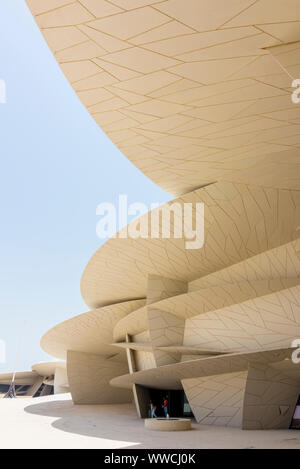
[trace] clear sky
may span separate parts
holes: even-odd
[[[80,277],[90,257],[104,243],[96,236],[96,206],[102,202],[116,203],[119,194],[127,194],[129,202],[162,203],[172,198],[136,169],[115,147],[96,124],[78,99],[60,70],[23,0],[0,0],[0,78],[5,80],[7,87],[7,104],[0,104],[0,278],[0,339],[6,342],[7,351],[6,364],[0,364],[0,372],[13,370],[20,335],[24,335],[18,370],[28,370],[31,364],[50,359],[40,348],[40,338],[48,329],[60,322],[88,310],[80,295]]]

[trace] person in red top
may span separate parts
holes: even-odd
[[[165,397],[163,402],[163,406],[162,406],[164,411],[165,417],[166,418],[168,418],[168,401],[167,397]]]

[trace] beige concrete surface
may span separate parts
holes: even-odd
[[[299,189],[299,109],[290,100],[292,79],[299,77],[300,0],[212,0],[208,1],[184,0],[77,0],[72,2],[65,0],[26,0],[39,28],[71,86],[96,122],[127,158],[148,177],[172,194],[181,194],[217,180],[235,181],[273,187]]]
[[[0,442],[0,448],[103,448],[107,449],[126,448],[212,448],[269,448],[300,449],[300,433],[295,430],[283,430],[251,431],[192,423],[193,430],[188,432],[155,432],[145,429],[143,420],[137,418],[133,405],[74,406],[68,394],[32,399],[8,400],[0,400],[1,437]]]
[[[28,372],[17,372],[15,376],[15,381],[17,385],[33,385],[37,379],[38,375],[35,371],[30,371]],[[13,376],[13,372],[9,372],[11,373],[4,373],[0,374],[0,384],[10,384]]]
[[[276,272],[273,278],[286,277],[282,267],[285,263],[273,261],[271,269],[267,267],[270,262],[269,256],[277,255],[275,249],[299,239],[300,213],[300,191],[273,189],[228,182],[218,182],[184,195],[164,205],[164,210],[169,209],[176,203],[182,207],[186,204],[193,204],[192,217],[196,227],[196,203],[204,203],[205,207],[203,224],[205,241],[202,249],[186,249],[187,237],[183,234],[182,238],[174,238],[173,234],[176,226],[182,226],[181,216],[171,217],[171,238],[162,237],[163,222],[159,223],[160,238],[133,238],[129,235],[133,222],[120,231],[117,238],[111,238],[96,251],[89,261],[82,275],[81,282],[81,292],[84,300],[90,308],[99,308],[109,304],[122,302],[139,298],[146,298],[149,289],[153,308],[153,296],[160,293],[153,287],[148,287],[149,275],[172,280],[177,284],[196,282],[194,288],[198,289],[199,283],[211,280],[212,275],[219,275],[218,285],[227,281],[227,275],[240,264],[248,264],[255,255],[259,263],[260,255],[263,271],[268,273],[263,277],[259,276],[260,267],[256,265],[253,269],[257,279],[270,278],[270,273]],[[149,235],[152,228],[152,217],[160,213],[164,220],[169,220],[160,207],[139,218],[140,225],[148,223]],[[294,254],[290,262],[294,267],[293,274],[289,273],[289,277],[297,277],[298,256]],[[42,347],[49,353],[46,341]],[[172,289],[167,284],[168,298]],[[247,280],[249,268],[242,279]]]
[[[57,369],[61,369],[65,370],[66,368],[66,363],[61,361],[56,361],[58,362],[41,362],[32,366],[31,368],[33,372],[35,372],[40,376],[48,377],[49,376],[54,376],[56,372]]]
[[[100,355],[79,352],[73,351],[69,351],[67,357],[67,369],[69,382],[74,404],[115,404],[131,402],[133,398],[131,390],[116,389],[111,387],[109,383],[114,376],[119,375],[128,371],[127,362],[118,360],[118,355],[107,358]]]
[[[300,0],[123,0],[26,0],[38,26],[68,81],[87,110],[120,151],[143,173],[178,198],[134,221],[103,245],[91,258],[82,276],[81,285],[82,296],[91,311],[55,327],[44,336],[41,343],[44,350],[58,358],[67,358],[69,383],[74,403],[116,403],[115,393],[108,384],[138,390],[136,385],[162,389],[185,389],[198,424],[237,425],[252,429],[288,427],[299,395],[299,371],[295,382],[289,377],[291,344],[300,335],[300,172],[299,155],[300,108],[292,101],[293,81],[300,73]],[[196,245],[182,229],[182,208],[191,207],[191,216],[198,233]],[[175,210],[169,237],[164,236],[164,225],[169,221],[171,206]],[[140,405],[144,409],[148,404],[147,391],[139,391]],[[212,356],[195,356],[193,347],[212,352]],[[196,202],[206,205],[199,218],[193,206]],[[115,346],[116,342],[133,344],[132,348]],[[212,428],[211,441],[215,441],[216,430]],[[115,407],[122,417],[124,408]],[[280,369],[271,368],[277,361]]]
[[[144,420],[145,424],[145,428],[155,431],[184,431],[191,430],[191,419],[175,418],[167,418],[169,419],[161,418],[148,418]]]
[[[111,355],[118,352],[115,348],[110,345],[113,341],[113,329],[118,322],[125,316],[145,305],[145,300],[136,300],[112,305],[84,313],[62,323],[49,330],[43,337],[41,341],[42,348],[48,350],[49,354],[61,359],[66,359],[68,350],[94,354]],[[100,336],[102,340],[98,340]]]
[[[100,248],[91,259],[82,277],[83,297],[98,308],[56,326],[43,337],[41,344],[45,351],[61,358],[67,354],[80,354],[85,358],[68,361],[69,383],[74,402],[80,404],[107,404],[124,402],[109,385],[131,390],[133,384],[164,390],[183,389],[185,380],[194,379],[188,399],[193,401],[191,406],[198,423],[207,424],[241,425],[258,429],[289,427],[300,387],[297,380],[296,388],[287,389],[283,400],[280,391],[284,377],[269,383],[277,397],[256,389],[247,394],[247,418],[242,418],[244,396],[232,401],[228,391],[232,386],[222,384],[217,399],[214,391],[204,385],[202,378],[221,374],[248,371],[249,363],[255,360],[259,363],[264,354],[273,362],[290,358],[292,341],[300,335],[300,242],[298,229],[300,221],[300,191],[262,188],[255,186],[224,182],[218,182],[176,199],[179,204],[205,202],[204,228],[205,242],[203,249],[192,250],[186,249],[185,238],[167,239],[149,239],[113,238]],[[127,368],[125,347],[114,346],[112,341],[133,344],[126,352],[132,358]],[[189,355],[192,347],[213,352],[211,356]],[[280,358],[270,359],[268,352],[282,349],[286,354]],[[174,227],[183,223],[178,215],[173,220]],[[260,396],[259,403],[254,405],[252,396],[256,393]],[[104,303],[117,301],[117,303],[100,307]],[[206,393],[211,394],[206,404]],[[206,391],[202,397],[202,384]],[[124,365],[122,371],[117,362]],[[268,405],[267,396],[273,404]]]

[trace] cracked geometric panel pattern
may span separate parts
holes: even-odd
[[[129,334],[134,342],[137,342],[136,338],[144,331],[148,331],[148,325],[147,306],[138,309],[127,315],[116,324],[113,332],[113,336],[114,342],[120,342],[126,340],[126,334]],[[151,340],[147,336],[147,341]]]
[[[147,305],[149,305],[165,298],[172,297],[186,292],[188,287],[186,282],[181,282],[177,280],[169,279],[163,277],[159,277],[154,275],[148,275],[147,296]]]
[[[131,389],[134,384],[165,389],[185,389],[196,418],[203,423],[261,428],[279,428],[288,426],[300,383],[292,376],[289,348],[292,340],[300,334],[299,276],[300,272],[300,136],[300,107],[291,102],[292,81],[300,71],[300,4],[299,0],[155,0],[26,0],[44,37],[72,88],[89,113],[119,149],[144,173],[163,188],[177,196],[178,204],[204,202],[204,248],[196,250],[186,250],[186,239],[110,239],[91,259],[82,276],[81,289],[83,297],[92,311],[57,326],[42,338],[43,348],[60,358],[68,357],[68,375],[74,403],[109,403],[130,400],[133,393],[112,388],[110,384]],[[182,222],[176,213],[170,228],[178,228]],[[124,351],[132,361],[129,375]],[[149,221],[150,215],[146,213],[139,222]]]
[[[136,301],[126,302],[87,312],[66,321],[56,326],[45,334],[42,338],[41,343],[42,348],[49,354],[61,359],[66,359],[68,350],[83,352],[105,356],[109,356],[116,353],[116,349],[112,347],[114,326],[124,317],[132,311],[137,309],[145,304],[145,300],[138,300]]]
[[[180,361],[181,356],[177,353],[172,353],[157,349],[156,346],[182,345],[184,332],[184,320],[169,313],[162,311],[152,309],[150,305],[156,303],[161,300],[175,296],[187,292],[188,284],[180,281],[151,275],[149,274],[147,288],[147,311],[149,332],[156,366],[159,366]]]
[[[190,318],[186,322],[185,327],[184,346],[198,346],[208,350],[223,350],[231,352],[259,350],[275,347],[282,348],[290,346],[295,337],[300,337],[300,286],[298,286],[253,299],[218,310]]]
[[[182,345],[183,343],[185,321],[184,319],[164,311],[155,310],[148,306],[148,315],[149,331],[151,340],[151,344],[153,347],[153,353],[155,358],[156,366],[160,366],[180,361],[180,355],[177,353],[172,353],[161,350],[157,350],[156,347],[160,347],[176,345]]]
[[[206,184],[223,180],[274,187],[300,189],[300,165],[298,156],[300,144],[300,108],[291,102],[291,79],[299,70],[299,51],[294,49],[283,54],[281,50],[288,43],[300,40],[300,5],[298,0],[211,0],[207,2],[196,0],[48,0],[26,0],[35,20],[67,79],[83,104],[98,124],[125,155],[144,173],[163,188],[175,195],[189,192]]]
[[[267,251],[209,275],[188,283],[188,294],[183,294],[160,301],[153,305],[154,309],[160,308],[164,311],[186,318],[192,317],[198,314],[210,311],[241,302],[257,296],[261,296],[299,284],[300,274],[300,239]],[[129,314],[117,323],[114,330],[114,341],[123,341],[127,330],[131,335],[148,329],[146,306]]]
[[[300,191],[273,189],[226,182],[219,182],[180,197],[174,201],[179,204],[192,203],[194,218],[196,214],[196,203],[204,203],[205,211],[203,228],[205,241],[202,249],[186,249],[186,238],[135,239],[118,237],[108,240],[91,258],[82,276],[81,283],[81,290],[84,300],[92,309],[108,304],[126,300],[146,297],[148,276],[153,275],[164,277],[182,282],[189,282],[219,271],[261,253],[292,241],[299,238],[300,214]],[[146,214],[139,219],[141,223],[147,222],[151,215]],[[171,217],[173,224],[177,223],[177,217]],[[172,202],[163,207],[172,207]],[[173,228],[169,231],[173,233]]]
[[[231,373],[211,376],[203,378],[198,378],[182,380],[182,385],[194,415],[197,422],[202,424],[227,426],[234,427],[242,427],[244,395],[248,371],[243,372]]]
[[[182,380],[234,373],[248,370],[249,363],[262,363],[267,365],[284,363],[284,367],[291,364],[290,358],[292,350],[290,347],[283,349],[276,348],[259,351],[245,352],[241,353],[225,354],[183,362],[175,363],[147,370],[139,371],[135,373],[116,377],[111,380],[110,385],[126,389],[132,389],[133,383],[152,388],[170,390],[182,389]]]
[[[243,429],[270,429],[289,428],[299,396],[300,382],[300,376],[296,379],[292,379],[282,371],[264,364],[252,363],[249,369],[245,393],[243,417]]]
[[[287,70],[292,79],[297,79],[300,75],[300,41],[296,42],[292,42],[288,44],[275,46],[269,49],[270,54],[273,55],[278,62],[283,68]]]
[[[153,352],[145,351],[134,350],[133,353],[135,363],[136,367],[136,371],[143,370],[151,369],[157,367],[155,359]]]
[[[169,298],[153,304],[152,310],[161,310],[164,314],[171,313],[178,317],[187,319],[191,318],[221,309],[221,308],[233,306],[240,303],[286,289],[300,284],[300,276],[297,277],[269,279],[227,283],[222,283],[219,285],[192,291],[186,294],[179,295],[173,298]],[[130,323],[127,315],[122,322],[124,328]]]
[[[118,361],[113,358],[107,359],[100,355],[72,351],[68,351],[67,358],[67,371],[72,399],[75,404],[110,404],[131,402],[133,396],[131,391],[121,390],[111,387],[109,383],[112,378],[128,371],[127,363]]]
[[[177,296],[163,300],[148,307],[148,326],[143,323],[142,328],[148,327],[150,335],[150,343],[148,335],[144,332],[133,337],[133,341],[146,349],[152,346],[157,366],[198,358],[204,350],[206,354],[212,353],[239,352],[250,350],[262,350],[272,347],[285,347],[290,345],[292,340],[300,333],[299,324],[299,278],[266,280],[264,281],[244,282],[237,284],[230,284],[222,285],[220,289],[214,287]],[[129,315],[121,321],[124,335],[127,327],[130,327]],[[192,352],[197,353],[196,357],[184,356]],[[138,366],[137,370],[146,368]],[[132,344],[133,350],[136,344]],[[176,320],[181,322],[177,324]]]
[[[216,287],[220,285],[233,283],[250,282],[252,285],[258,282],[268,279],[275,280],[291,279],[300,277],[300,239],[294,241],[264,252],[229,267],[213,273],[209,275],[195,280],[189,283],[189,292],[207,288]]]
[[[137,348],[138,349],[131,349],[132,354],[134,363],[135,371],[154,368],[156,364],[154,356],[150,339],[150,333],[146,325],[147,330],[138,334],[131,336],[130,342],[134,342],[134,344],[142,345],[141,349]],[[142,349],[146,346],[144,345],[148,346],[146,350]]]

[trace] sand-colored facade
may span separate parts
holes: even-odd
[[[187,238],[112,238],[93,255],[83,274],[80,289],[89,311],[55,327],[42,338],[42,349],[59,359],[66,359],[68,380],[74,403],[101,404],[135,402],[138,416],[147,417],[149,401],[155,390],[170,394],[184,391],[188,406],[198,422],[249,429],[289,428],[300,393],[300,368],[291,359],[293,339],[300,338],[300,178],[299,154],[300,106],[292,101],[292,82],[300,71],[300,5],[298,0],[183,1],[179,0],[85,0],[70,2],[63,0],[26,0],[38,25],[72,87],[95,120],[124,154],[151,179],[176,197],[170,204],[193,204],[193,216],[196,220],[195,203],[204,203],[204,243],[202,249],[186,249]],[[174,216],[172,228],[182,221]],[[141,224],[152,215],[147,214],[140,219]]]
[[[56,362],[43,362],[36,364],[31,367],[31,371],[27,372],[6,373],[0,374],[0,396],[4,396],[8,390],[14,378],[16,393],[17,397],[33,397],[46,396],[52,394],[61,394],[69,392],[69,387],[66,369],[66,363],[62,361],[58,361]]]

